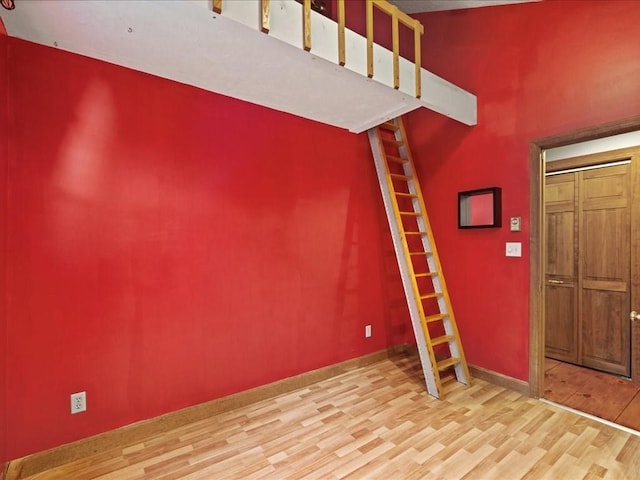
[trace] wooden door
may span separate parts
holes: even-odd
[[[575,210],[577,182],[575,173],[566,173],[547,178],[545,193],[545,226],[547,251],[546,256],[545,281],[545,297],[546,321],[545,336],[546,356],[560,360],[575,363],[579,363],[578,340],[578,312],[577,263],[576,214]]]
[[[632,228],[637,230],[639,221],[630,215],[634,206],[634,183],[638,168],[629,161],[638,156],[626,150],[562,161],[553,166],[556,170],[578,167],[578,171],[571,171],[547,177],[545,184],[545,232],[546,236],[545,289],[545,354],[550,357],[626,376],[631,376],[632,351],[637,353],[640,349],[632,339],[632,326],[628,315],[631,309],[632,275],[637,275],[638,254],[633,254]],[[604,165],[621,161],[627,163]]]
[[[626,376],[630,376],[630,344],[631,326],[629,317],[630,307],[630,215],[629,164],[579,172],[579,207],[579,281],[580,287],[579,294],[581,329],[580,337],[581,361],[583,365]]]
[[[631,163],[630,169],[631,173],[630,189],[631,191],[631,206],[630,210],[631,218],[631,247],[630,260],[631,270],[630,285],[631,311],[640,311],[640,147],[633,149],[630,155]],[[631,377],[634,382],[640,382],[640,319],[634,318],[631,322]]]

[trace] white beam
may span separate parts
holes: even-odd
[[[271,26],[269,36],[260,32],[258,0],[224,0],[222,16],[215,14],[207,1],[48,0],[18,3],[15,10],[0,12],[9,35],[113,63],[324,123],[360,132],[389,119],[420,107],[426,107],[472,126],[476,121],[476,97],[423,69],[422,76],[423,99],[413,97],[413,64],[402,58],[400,91],[392,88],[391,52],[376,45],[375,77],[371,80],[366,77],[366,39],[349,30],[347,34],[347,63],[345,67],[337,66],[337,26],[335,22],[312,11],[312,49],[310,53],[302,50],[301,5],[293,0],[280,0],[271,7]]]

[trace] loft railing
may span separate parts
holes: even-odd
[[[367,74],[369,78],[373,77],[373,7],[377,8],[390,16],[392,20],[392,40],[394,89],[399,89],[399,22],[413,30],[414,34],[415,94],[416,98],[420,98],[421,94],[421,49],[420,45],[421,35],[425,32],[422,24],[417,20],[410,17],[395,6],[384,0],[366,0],[366,24],[367,46]],[[344,3],[344,0],[339,0],[339,3]]]
[[[424,32],[424,28],[420,22],[401,11],[394,5],[385,0],[366,0],[366,17],[367,57],[367,77],[372,78],[374,74],[374,30],[373,25],[374,7],[391,17],[392,35],[393,71],[393,87],[398,90],[400,85],[399,62],[399,25],[403,24],[414,32],[415,98],[421,98],[421,36]],[[346,65],[345,28],[345,0],[338,0],[337,5],[338,33],[338,61],[341,66]],[[311,0],[302,0],[303,9],[302,13],[303,35],[302,43],[305,51],[311,51]],[[260,30],[264,33],[269,34],[270,0],[260,0]],[[217,14],[222,14],[223,0],[213,0],[213,9]]]

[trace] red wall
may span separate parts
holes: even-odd
[[[478,126],[469,128],[423,109],[408,115],[408,133],[421,176],[427,205],[437,205],[430,214],[467,357],[470,363],[524,380],[528,380],[529,196],[529,145],[534,139],[626,118],[640,113],[640,10],[636,1],[552,1],[418,15],[425,27],[423,60],[426,68],[476,94],[478,98]],[[456,224],[456,192],[491,186],[502,186],[503,208],[503,227],[498,229],[458,230]],[[505,258],[506,241],[523,242],[523,258]],[[524,227],[521,233],[510,232],[508,218],[521,215]]]
[[[7,265],[8,269],[8,458],[14,458],[103,431],[406,342],[410,333],[400,285],[367,137],[97,61],[10,38],[9,75],[12,125],[9,156]],[[88,413],[70,416],[69,394],[87,391]],[[372,324],[373,338],[364,339],[364,325]]]
[[[8,64],[7,38],[2,32],[2,25],[0,20],[0,472],[3,467],[3,462],[7,459],[6,450],[6,366],[7,345],[5,301],[6,255],[5,243],[6,233],[6,178],[8,158],[8,130],[9,126],[8,107],[7,62]]]

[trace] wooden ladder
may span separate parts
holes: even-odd
[[[457,381],[469,385],[470,377],[454,316],[422,195],[401,118],[397,118],[369,130],[368,133],[398,263],[422,366],[428,393],[439,399],[442,392],[441,374],[453,367]]]

